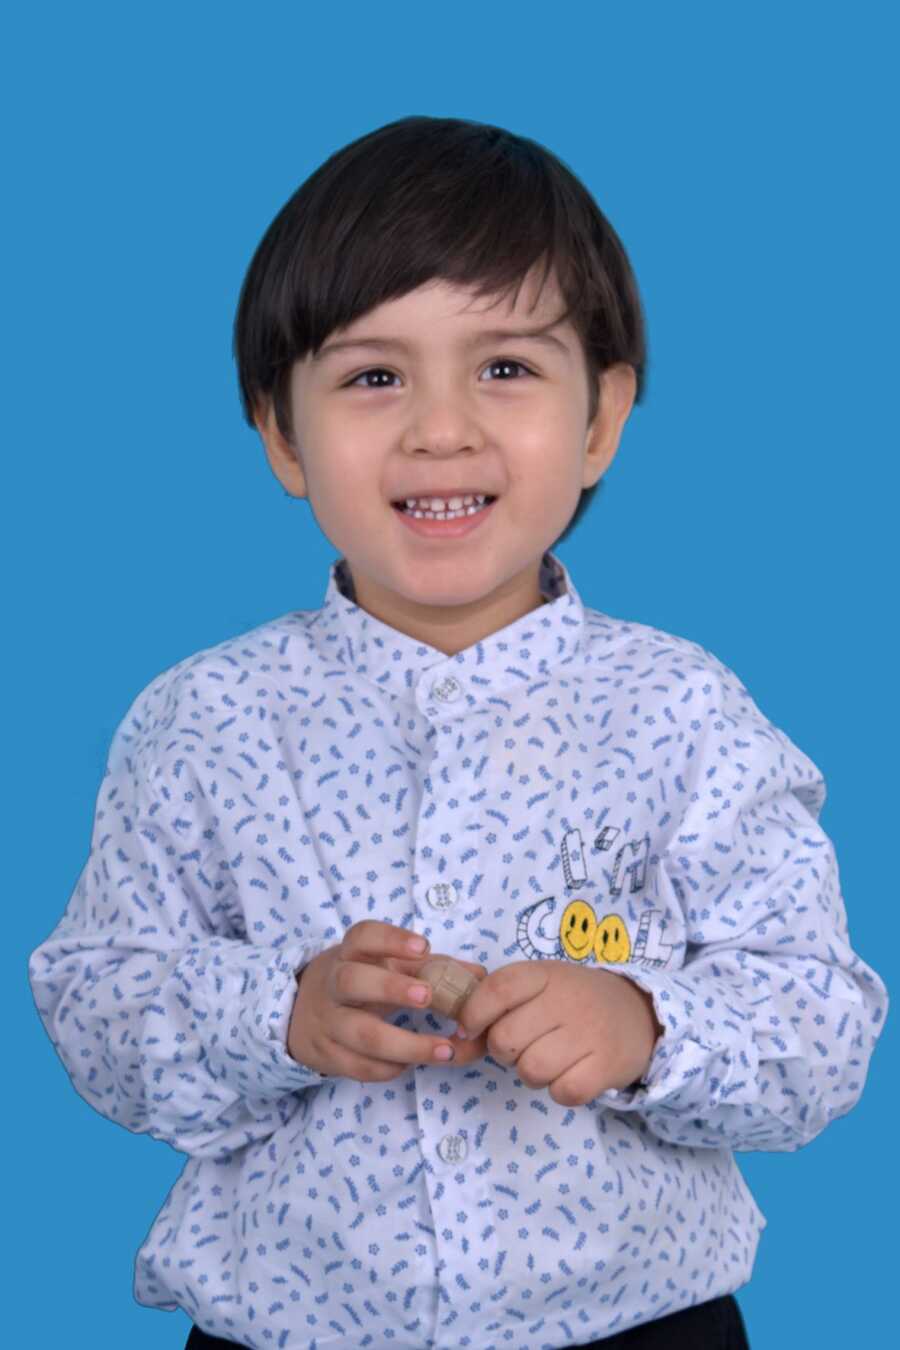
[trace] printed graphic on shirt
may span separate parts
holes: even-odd
[[[668,964],[674,945],[665,942],[666,918],[661,910],[652,907],[640,914],[634,939],[621,913],[609,911],[598,916],[593,905],[586,899],[578,897],[568,900],[557,923],[554,918],[557,908],[557,898],[549,895],[520,912],[517,919],[516,944],[528,959],[566,959],[594,964],[635,963],[650,968],[663,968]],[[609,888],[609,899],[614,900],[622,896],[627,881],[627,893],[634,896],[645,887],[650,845],[649,833],[640,838],[624,840],[615,856]],[[567,831],[561,842],[560,851],[567,892],[590,883],[586,852],[580,829],[575,828]],[[594,841],[594,853],[610,852],[621,832],[618,827],[604,826]]]

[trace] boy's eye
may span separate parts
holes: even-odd
[[[519,361],[507,358],[496,358],[484,369],[491,370],[498,368],[508,369],[516,368],[528,375],[532,374],[531,370]],[[351,380],[345,387],[349,388],[357,386],[361,380],[365,380],[370,376],[387,376],[389,380],[395,378],[394,373],[384,368],[376,367],[367,369]],[[380,381],[376,384],[365,383],[361,387],[370,389],[392,387],[388,384]],[[499,382],[511,382],[504,375]],[[515,380],[522,377],[516,375]]]
[[[365,371],[350,381],[345,387],[349,388],[359,384],[359,381],[366,379],[370,375],[386,376],[389,378],[394,378],[392,373],[382,368],[372,368]],[[377,384],[367,384],[363,387],[370,388],[378,388],[389,387],[385,384],[380,382]]]
[[[506,368],[515,367],[529,375],[533,374],[530,370],[520,362],[507,358],[497,358],[488,365],[487,369],[492,369],[496,367],[501,367]]]

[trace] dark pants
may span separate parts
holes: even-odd
[[[640,1325],[602,1340],[584,1343],[585,1350],[595,1347],[599,1350],[750,1350],[739,1306],[733,1295],[727,1295]],[[207,1335],[194,1325],[184,1350],[227,1350],[237,1343]]]

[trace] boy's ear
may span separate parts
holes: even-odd
[[[305,477],[299,455],[290,441],[286,439],[277,423],[272,399],[257,405],[254,415],[254,420],[262,441],[272,471],[291,496],[302,498],[308,495]]]
[[[619,362],[602,371],[598,376],[599,394],[597,411],[587,433],[583,473],[583,487],[591,487],[597,482],[609,466],[618,448],[623,428],[633,406],[637,387],[637,377],[634,367],[628,363]]]

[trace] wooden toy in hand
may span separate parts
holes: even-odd
[[[426,981],[432,988],[431,1008],[457,1021],[464,1003],[479,982],[479,976],[450,957],[437,956],[428,959],[419,968],[417,977]]]

